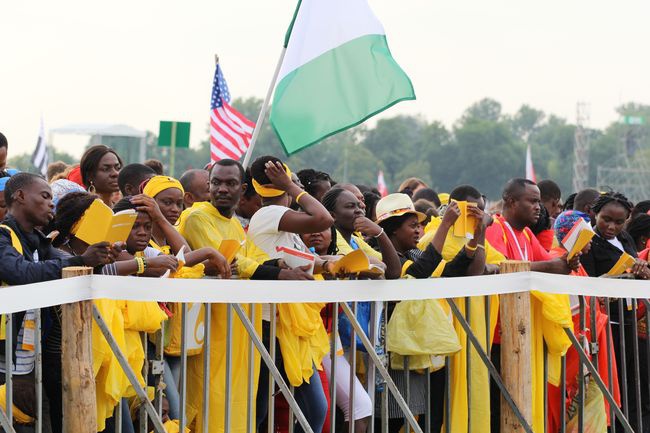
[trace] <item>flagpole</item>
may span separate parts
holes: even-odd
[[[283,46],[279,59],[276,66],[275,71],[259,114],[253,134],[243,162],[243,166],[247,167],[249,163],[258,137],[261,129],[262,124],[263,124],[270,101],[283,61],[286,51],[286,46]]]

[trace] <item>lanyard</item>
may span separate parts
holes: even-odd
[[[528,252],[526,244],[524,244],[524,247],[523,252],[519,242],[519,241],[512,228],[508,222],[504,220],[506,226],[512,236],[514,240],[520,256],[523,260],[528,261]]]

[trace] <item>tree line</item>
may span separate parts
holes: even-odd
[[[378,120],[372,127],[362,125],[331,137],[307,149],[287,158],[267,118],[262,127],[253,157],[268,154],[283,156],[294,170],[311,167],[331,174],[334,180],[376,186],[378,170],[382,170],[390,190],[394,191],[405,178],[413,176],[421,178],[438,191],[447,191],[461,183],[476,184],[490,199],[498,199],[502,185],[510,178],[525,174],[525,143],[530,143],[538,180],[549,178],[555,180],[566,193],[572,191],[575,125],[560,117],[523,105],[512,115],[504,113],[498,100],[485,98],[470,106],[454,124],[448,127],[437,121],[428,122],[420,116],[400,115]],[[624,164],[628,160],[650,160],[650,124],[626,125],[617,120],[604,129],[589,129],[589,185],[597,186],[597,167]],[[208,127],[202,131],[194,129],[193,134],[202,134],[205,138],[197,148],[177,149],[175,175],[179,176],[185,169],[203,167],[209,158]],[[127,163],[137,161],[139,141],[116,137],[105,137],[102,142],[115,148]],[[249,119],[256,120],[262,104],[261,98],[236,99],[233,105]],[[147,132],[147,157],[159,159],[168,166],[170,149],[158,147],[155,133]],[[632,103],[627,103],[615,109],[619,116],[634,116],[650,120],[650,106]],[[28,154],[10,158],[10,165],[23,170],[33,171]],[[54,158],[72,164],[73,158],[63,152],[55,152]]]

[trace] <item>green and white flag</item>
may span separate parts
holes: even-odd
[[[287,153],[292,154],[336,133],[357,125],[372,116],[403,100],[415,99],[412,83],[391,55],[383,27],[370,8],[366,0],[301,0],[285,40],[286,52],[280,71],[271,109],[270,121]]]

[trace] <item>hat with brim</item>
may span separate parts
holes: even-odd
[[[394,193],[386,196],[379,200],[376,207],[376,214],[377,216],[376,223],[379,223],[393,217],[401,216],[407,214],[412,214],[418,216],[418,222],[422,222],[427,218],[426,215],[418,211],[416,211],[412,201],[408,195],[401,193]]]

